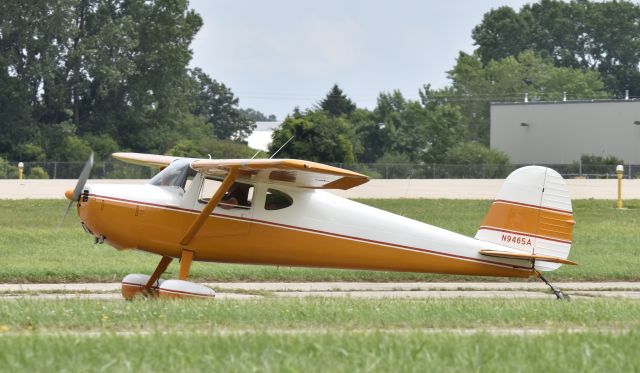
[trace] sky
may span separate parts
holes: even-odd
[[[369,0],[324,0],[320,1],[288,0],[191,0],[191,7],[201,15],[204,24],[192,44],[193,56],[191,66],[201,68],[214,79],[230,87],[239,100],[240,107],[257,109],[266,115],[274,114],[281,120],[297,106],[303,109],[310,108],[324,97],[335,83],[360,107],[374,109],[378,93],[400,90],[406,98],[417,99],[419,89],[428,84],[437,89],[450,84],[446,72],[453,67],[459,51],[472,52],[474,48],[471,33],[486,12],[504,5],[519,9],[532,0],[399,0],[391,1]]]

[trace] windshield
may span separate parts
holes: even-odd
[[[173,162],[167,167],[152,178],[149,183],[156,186],[176,187],[179,188],[184,189],[186,182],[189,177],[193,176],[197,173],[190,167],[191,159],[180,159]]]

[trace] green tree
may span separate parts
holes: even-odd
[[[116,0],[112,1],[90,0],[17,1],[10,0],[0,3],[0,103],[0,129],[5,134],[0,141],[0,154],[17,155],[17,150],[26,143],[50,149],[49,143],[72,137],[57,126],[62,123],[72,123],[77,138],[107,135],[121,147],[142,151],[165,151],[180,134],[177,130],[189,111],[192,100],[189,95],[190,81],[186,68],[191,58],[190,44],[203,21],[193,10],[189,10],[187,0]],[[61,137],[54,140],[45,136]]]
[[[283,148],[277,156],[279,158],[296,158],[327,163],[343,163],[350,164],[355,162],[358,150],[358,144],[354,142],[356,138],[354,130],[345,117],[336,118],[323,111],[310,111],[303,115],[293,116],[288,116],[280,127],[274,131],[269,149],[272,154],[293,136],[293,140]]]
[[[597,2],[582,0],[567,2],[548,0],[541,0],[540,2],[526,5],[518,12],[508,7],[501,7],[485,14],[482,22],[473,29],[473,35],[479,56],[484,65],[531,50],[546,58],[551,58],[555,66],[588,69],[599,72],[611,93],[620,95],[627,89],[636,94],[640,94],[640,39],[636,37],[640,32],[640,5],[627,1]]]
[[[197,86],[196,104],[193,110],[193,114],[204,116],[213,129],[213,134],[220,139],[243,140],[247,138],[256,127],[255,121],[247,117],[238,107],[239,100],[227,86],[212,79],[198,67],[191,71],[191,75]]]
[[[457,166],[464,165],[471,166],[468,168],[463,168],[459,170],[453,167],[448,175],[454,175],[457,173],[463,177],[494,178],[502,178],[507,176],[511,168],[508,156],[504,153],[498,150],[491,149],[485,145],[471,141],[457,144],[448,149],[444,158],[444,163]]]
[[[41,129],[40,143],[48,159],[60,161],[82,161],[86,160],[91,152],[91,149],[88,141],[76,135],[76,126],[70,122],[61,122],[63,123],[52,124]]]
[[[389,131],[385,129],[385,125],[381,120],[377,118],[375,114],[368,110],[362,109],[357,109],[349,116],[349,120],[354,128],[356,137],[362,146],[361,151],[358,156],[358,162],[369,163],[373,163],[381,157],[386,149],[390,148],[389,144],[391,140],[389,136]]]
[[[40,114],[44,112],[43,105],[43,97],[48,97],[54,90],[44,77],[57,75],[51,69],[58,62],[56,58],[62,47],[57,42],[66,36],[63,31],[69,14],[64,10],[66,4],[54,6],[43,0],[36,0],[28,2],[4,1],[0,3],[0,128],[3,134],[0,138],[0,153],[14,155],[14,151],[33,140],[38,134],[38,122]],[[51,102],[52,107],[58,103]]]
[[[119,146],[117,142],[110,136],[106,134],[100,135],[87,135],[83,138],[88,142],[89,146],[93,151],[97,160],[106,160],[111,158],[111,154],[115,152],[119,151]]]
[[[374,152],[380,155],[387,153],[403,154],[415,161],[417,148],[424,148],[421,144],[422,137],[414,133],[412,135],[409,128],[418,126],[422,123],[407,123],[406,115],[408,110],[409,104],[400,91],[397,90],[390,93],[383,92],[379,94],[377,101],[377,105],[373,112],[375,123],[377,123],[377,129],[370,129],[374,136],[379,134],[379,138],[373,143],[381,146]],[[369,144],[365,142],[365,146],[368,148]]]
[[[504,152],[497,150],[491,149],[484,145],[477,142],[465,142],[463,143],[459,143],[448,149],[445,155],[445,162],[453,164],[468,164],[473,165],[484,164],[507,165],[509,164],[509,158]]]
[[[399,179],[410,178],[412,175],[415,163],[413,163],[405,153],[386,153],[376,161],[376,168],[384,178],[391,179]]]
[[[463,116],[463,121],[469,129],[467,139],[488,145],[489,135],[489,102],[494,101],[522,101],[526,93],[531,101],[552,100],[562,100],[565,93],[570,97],[576,99],[593,99],[609,97],[605,87],[597,72],[554,66],[551,60],[541,58],[531,51],[526,51],[516,56],[507,57],[497,61],[492,61],[484,67],[478,54],[471,55],[461,52],[454,67],[448,74],[453,83],[451,88],[441,91],[433,91],[429,86],[425,86],[421,94],[423,101],[443,102],[444,99],[459,106]]]
[[[465,139],[467,129],[463,121],[463,117],[459,107],[448,103],[441,104],[433,103],[424,105],[427,114],[427,133],[426,131],[427,146],[424,150],[421,159],[425,163],[443,163],[447,150]]]
[[[207,158],[210,156],[215,159],[239,159],[250,158],[255,155],[257,151],[244,144],[238,142],[227,140],[222,140],[214,138],[203,138],[197,139],[183,139],[177,142],[166,154],[174,156],[200,158]],[[266,154],[262,153],[255,158],[264,158]]]
[[[241,115],[246,119],[253,122],[264,121],[274,122],[277,121],[277,117],[273,114],[267,116],[261,112],[257,110],[250,108],[245,108],[247,109],[240,108]]]
[[[521,14],[507,6],[502,6],[485,14],[481,24],[475,27],[472,32],[472,36],[477,46],[477,51],[484,66],[493,60],[500,60],[507,57],[515,55],[527,49],[529,36],[532,27],[531,22],[525,14]]]
[[[16,160],[29,162],[36,161],[45,161],[47,157],[44,149],[40,146],[35,144],[29,143],[24,143],[16,146],[13,154],[14,154]]]
[[[349,115],[356,109],[356,105],[345,95],[336,83],[334,85],[327,95],[319,104],[319,108],[324,111],[330,114],[331,116],[338,117],[342,115]]]
[[[405,155],[413,163],[425,162],[432,163],[441,161],[447,148],[464,139],[466,129],[462,120],[462,115],[458,107],[447,102],[439,102],[426,100],[418,101],[406,100],[398,90],[391,93],[381,93],[378,98],[378,104],[374,111],[374,115],[384,137],[383,147],[379,154],[388,154]],[[365,149],[370,145],[363,142]]]
[[[16,179],[19,177],[19,173],[18,169],[17,164],[12,164],[7,161],[1,157],[0,158],[0,179]]]
[[[49,176],[47,172],[42,167],[38,166],[31,168],[27,176],[28,179],[49,179]]]
[[[623,160],[612,155],[605,156],[601,156],[590,154],[582,154],[581,157],[581,163],[584,165],[624,165],[624,160]]]

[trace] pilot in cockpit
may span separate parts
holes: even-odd
[[[219,206],[225,209],[232,209],[238,207],[250,207],[249,196],[249,191],[252,185],[240,183],[234,183],[229,190],[223,197]]]

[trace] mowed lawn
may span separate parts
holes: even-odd
[[[350,333],[294,333],[259,334],[239,333],[234,335],[174,334],[157,333],[137,335],[119,335],[109,334],[80,337],[72,335],[40,335],[0,338],[0,363],[6,371],[47,372],[313,372],[579,372],[637,372],[637,352],[640,348],[640,332],[610,333],[562,333],[524,336],[481,333],[469,335],[453,333],[393,333],[375,332],[358,334]]]
[[[151,273],[159,260],[159,256],[133,251],[119,252],[107,245],[93,245],[92,238],[83,232],[73,209],[64,224],[59,224],[67,203],[63,200],[0,200],[0,282],[33,282],[118,281],[130,273]],[[578,262],[580,266],[565,266],[547,276],[554,281],[585,280],[640,280],[640,201],[625,201],[626,210],[615,210],[615,201],[589,200],[574,201],[576,226],[570,259]],[[470,281],[497,280],[492,278],[451,276],[410,273],[317,269],[208,263],[194,263],[191,273],[195,281]],[[434,225],[467,235],[473,236],[487,211],[491,201],[458,200],[397,199],[393,200],[362,200],[361,202]],[[177,275],[177,264],[173,263],[165,277]]]
[[[352,372],[356,371],[405,372],[443,371],[530,372],[555,371],[571,372],[632,371],[637,370],[637,352],[640,347],[639,318],[640,302],[631,300],[589,299],[566,302],[548,300],[498,299],[429,299],[425,300],[283,299],[228,301],[183,301],[139,300],[134,302],[81,300],[35,301],[0,301],[0,371],[181,371]]]

